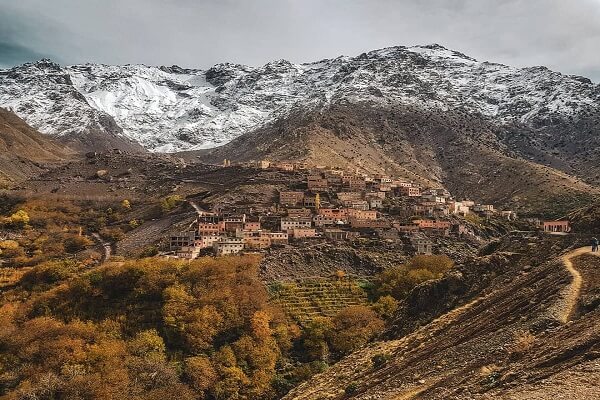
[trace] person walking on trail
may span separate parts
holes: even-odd
[[[599,242],[599,240],[595,237],[593,237],[592,240],[592,252],[598,252]]]

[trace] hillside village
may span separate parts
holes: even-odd
[[[362,237],[375,238],[387,241],[402,241],[409,244],[407,250],[410,255],[430,255],[436,253],[436,238],[444,237],[467,238],[474,235],[469,225],[491,218],[515,221],[518,217],[513,210],[497,210],[493,204],[482,204],[466,199],[456,199],[445,189],[424,187],[413,182],[387,175],[374,175],[321,166],[311,167],[304,163],[263,161],[245,167],[300,173],[304,180],[299,187],[289,187],[279,192],[277,202],[270,210],[249,206],[242,212],[239,208],[221,205],[205,211],[193,203],[198,213],[196,220],[186,230],[170,236],[169,249],[164,256],[188,259],[194,259],[200,256],[213,254],[218,256],[261,251],[274,247],[314,240],[349,241]],[[535,219],[526,219],[527,224],[550,233],[568,233],[571,229],[568,221],[542,221]],[[224,160],[223,168],[231,167],[231,160]]]

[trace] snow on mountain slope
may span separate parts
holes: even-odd
[[[101,126],[102,116],[111,116],[122,129],[123,135],[138,142],[151,151],[168,152],[215,147],[262,126],[296,108],[313,109],[339,102],[372,103],[376,105],[410,104],[444,110],[461,107],[505,123],[517,122],[535,126],[558,118],[567,119],[598,108],[600,88],[585,78],[568,76],[540,67],[519,69],[497,64],[477,61],[461,53],[446,49],[438,45],[408,47],[393,47],[362,54],[356,57],[341,57],[303,64],[293,64],[284,60],[271,62],[261,67],[251,67],[234,64],[219,64],[205,71],[172,67],[153,67],[141,65],[112,66],[91,64],[61,67],[46,60],[0,71],[0,106],[9,107],[43,133],[59,135],[72,132],[84,132],[87,125]]]

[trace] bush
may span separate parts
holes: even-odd
[[[382,353],[380,353],[375,355],[371,358],[371,361],[374,368],[379,368],[385,364],[390,358],[390,356]]]
[[[372,309],[376,312],[378,316],[384,319],[391,319],[398,308],[398,301],[389,295],[386,295],[381,297],[372,305]]]
[[[358,384],[355,382],[353,382],[351,383],[345,387],[344,392],[346,395],[350,395],[355,394],[358,390]]]
[[[398,300],[405,298],[413,288],[423,282],[430,280],[439,278],[453,266],[453,261],[446,256],[435,255],[431,256],[423,255],[413,257],[406,264],[386,269],[375,277],[375,291],[377,296],[381,297],[389,295]]]
[[[528,331],[524,332],[519,332],[515,334],[515,339],[513,345],[510,347],[509,352],[511,356],[516,357],[521,356],[532,348],[534,344],[536,339],[534,335]]]
[[[24,274],[22,278],[21,282],[25,287],[30,288],[40,285],[48,285],[58,283],[74,276],[80,268],[80,264],[71,260],[61,260],[59,261],[49,261],[38,265]]]
[[[73,236],[68,238],[64,242],[64,249],[69,253],[76,253],[82,251],[93,243],[91,240],[84,236]]]
[[[13,226],[22,228],[23,227],[27,226],[29,224],[30,220],[29,214],[25,211],[21,209],[10,216],[10,222]]]
[[[180,204],[184,201],[183,200],[181,196],[177,195],[172,195],[167,197],[160,202],[160,206],[163,213],[167,213],[175,208]]]
[[[153,257],[159,254],[159,251],[157,247],[155,246],[147,246],[149,247],[145,247],[139,255],[139,258],[144,258]]]
[[[423,269],[427,270],[436,276],[439,276],[447,271],[452,268],[454,264],[452,260],[448,257],[444,255],[417,255],[407,262],[406,266],[410,270]]]
[[[122,230],[119,228],[105,228],[100,231],[100,236],[106,240],[110,241],[111,242],[116,242],[121,240],[124,238],[124,234]]]

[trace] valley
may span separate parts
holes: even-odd
[[[541,67],[518,68],[475,59],[462,53],[436,45],[398,46],[313,62],[272,61],[258,67],[223,62],[206,69],[141,65],[61,64],[45,59],[0,70],[0,399],[207,399],[324,399],[590,399],[600,396],[597,383],[600,373],[600,258],[589,247],[600,234],[600,86],[583,77],[563,74]]]

